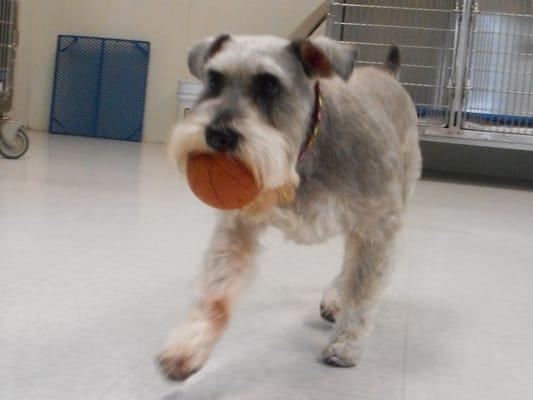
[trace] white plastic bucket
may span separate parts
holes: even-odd
[[[180,118],[183,118],[190,110],[198,98],[201,93],[203,89],[202,83],[198,82],[194,82],[178,81],[178,91],[177,95],[178,103],[178,114]]]

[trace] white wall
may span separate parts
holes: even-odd
[[[16,74],[16,91],[14,113],[15,117],[24,121],[33,129],[46,131],[48,126],[56,41],[58,34],[77,34],[146,40],[152,43],[145,121],[144,140],[151,142],[164,142],[177,118],[177,103],[176,99],[177,81],[192,79],[186,68],[186,54],[191,43],[208,35],[224,32],[230,33],[269,34],[287,36],[323,0],[20,0],[20,23],[21,37]]]

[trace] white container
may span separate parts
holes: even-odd
[[[185,116],[190,110],[200,95],[203,89],[203,84],[199,82],[192,82],[178,81],[178,91],[177,95],[178,103],[178,112],[179,118],[184,118]]]

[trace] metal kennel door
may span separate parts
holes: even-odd
[[[402,69],[400,79],[413,98],[418,111],[420,130],[423,138],[439,138],[451,141],[468,139],[486,143],[533,144],[533,0],[331,0],[328,18],[327,35],[343,43],[357,44],[360,50],[358,64],[383,64],[389,44],[398,44],[402,49]]]
[[[468,66],[467,92],[465,98],[463,128],[482,133],[489,133],[493,137],[505,138],[506,134],[517,135],[515,139],[533,143],[533,90],[533,0],[481,0],[473,3],[471,46],[470,58]]]

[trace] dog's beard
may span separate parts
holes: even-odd
[[[181,122],[176,125],[173,131],[168,148],[169,156],[172,162],[176,164],[181,173],[185,173],[189,156],[195,153],[211,153],[215,152],[206,144],[204,130],[209,121],[208,117],[198,114],[188,116]]]
[[[251,118],[245,118],[235,121],[235,127],[237,131],[245,133],[242,145],[240,145],[237,154],[250,168],[261,187],[265,190],[275,189],[288,184],[298,185],[299,179],[296,169],[297,154],[291,154],[289,145],[284,137],[283,133],[268,124],[263,122],[253,115]]]
[[[250,169],[262,191],[266,192],[289,186],[296,187],[299,183],[299,177],[296,171],[297,154],[292,154],[282,132],[252,116],[233,120],[231,124],[232,128],[241,133],[243,137],[238,147],[234,153],[235,157],[244,162]],[[187,160],[191,154],[200,153],[211,153],[215,152],[206,143],[204,131],[211,118],[201,113],[189,115],[189,116],[175,127],[171,140],[169,150],[171,159],[175,162],[182,173],[186,172]]]

